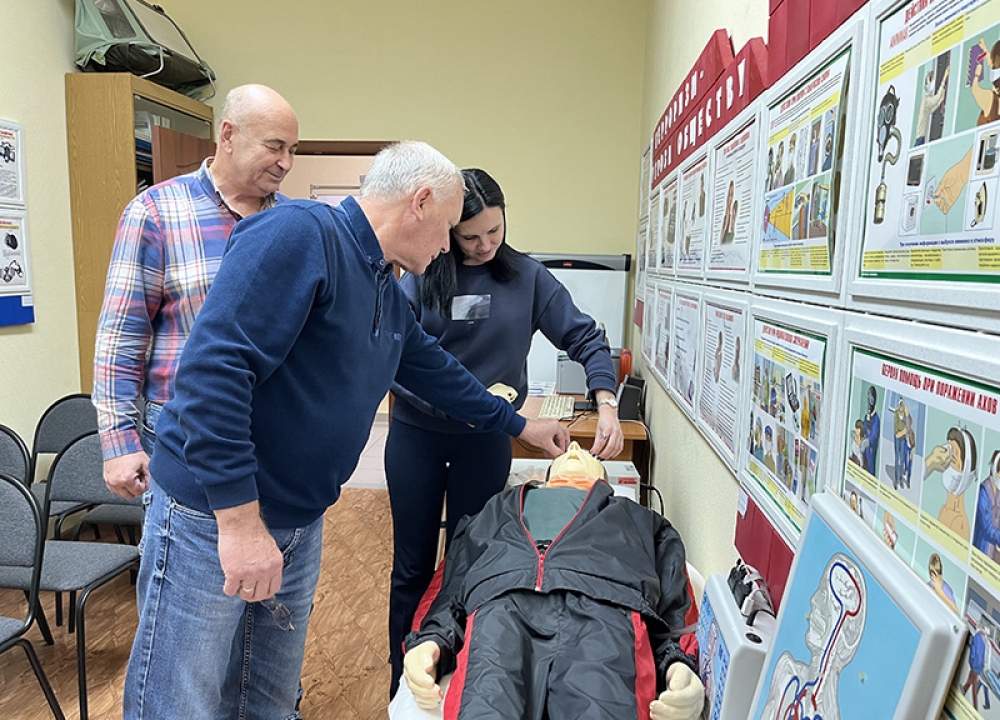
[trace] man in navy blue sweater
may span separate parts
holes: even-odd
[[[394,264],[417,274],[449,246],[449,230],[460,221],[463,177],[451,162],[425,143],[391,145],[375,158],[357,201],[350,197],[337,209],[319,203],[291,202],[241,221],[181,357],[172,400],[165,405],[157,425],[158,442],[152,459],[142,562],[137,585],[140,621],[130,658],[124,696],[125,719],[296,718],[295,704],[309,613],[319,573],[323,516],[355,468],[379,404],[394,380],[446,413],[483,429],[518,436],[556,456],[568,446],[568,432],[555,421],[525,421],[506,401],[495,397],[421,329],[391,272]]]

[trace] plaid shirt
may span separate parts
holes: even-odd
[[[141,450],[139,435],[143,399],[162,404],[172,397],[174,377],[183,346],[219,267],[228,239],[240,216],[225,201],[208,172],[209,158],[193,173],[174,178],[143,191],[125,208],[117,230],[96,337],[93,401],[97,409],[104,457],[108,459]],[[265,197],[262,209],[270,208],[279,200],[277,195]]]

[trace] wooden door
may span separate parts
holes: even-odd
[[[214,140],[199,138],[164,127],[156,125],[151,127],[152,145],[153,183],[160,183],[173,177],[195,171],[205,158],[214,155],[216,147]]]

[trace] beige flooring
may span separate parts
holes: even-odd
[[[391,554],[391,517],[381,469],[381,447],[385,421],[372,428],[372,437],[356,472],[337,503],[325,515],[322,571],[311,619],[302,678],[305,693],[301,711],[305,720],[373,720],[386,718],[389,677],[387,630],[387,611]],[[90,717],[99,720],[121,718],[121,695],[128,655],[136,625],[134,588],[125,575],[93,593],[87,605],[87,653]],[[67,634],[65,626],[55,628],[53,595],[46,592],[41,599],[56,642],[53,646],[45,645],[37,628],[32,627],[27,636],[34,645],[68,720],[79,719],[74,635]],[[0,717],[4,720],[30,720],[52,718],[22,650],[15,648],[0,656]],[[21,592],[0,590],[0,615],[23,616],[26,606]]]

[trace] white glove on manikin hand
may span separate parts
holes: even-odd
[[[435,683],[435,674],[436,666],[440,656],[440,649],[434,641],[426,641],[406,652],[404,659],[404,667],[403,674],[418,706],[423,709],[433,709],[441,703],[443,696],[440,686]]]
[[[653,720],[695,720],[700,714],[703,708],[705,699],[705,689],[699,677],[685,663],[675,662],[668,667],[666,675],[667,688],[658,698],[650,704],[650,715]]]

